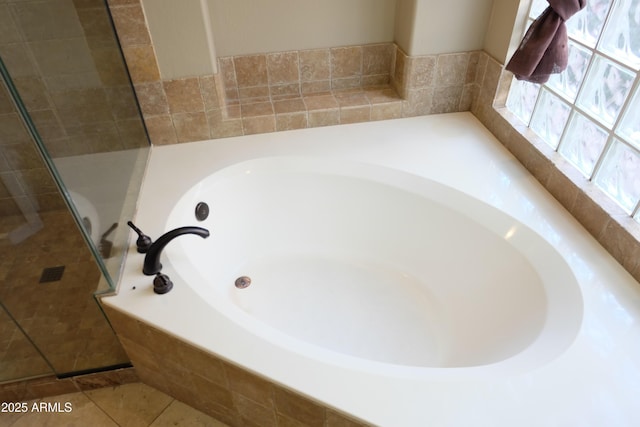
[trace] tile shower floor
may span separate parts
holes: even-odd
[[[57,373],[80,371],[102,366],[110,366],[126,363],[128,359],[103,315],[93,296],[98,287],[100,272],[70,214],[65,207],[55,211],[41,212],[37,214],[43,228],[34,227],[34,232],[14,241],[9,237],[14,230],[21,230],[25,223],[25,218],[21,216],[0,217],[0,382],[43,375],[53,373],[40,354],[44,354]],[[65,266],[62,276],[53,281],[42,281],[43,271],[58,266]]]
[[[68,426],[122,427],[166,427],[170,426],[193,427],[199,426],[216,427],[226,427],[226,425],[155,389],[142,383],[131,383],[113,387],[108,387],[27,401],[28,410],[24,413],[0,413],[0,427],[22,427],[45,426],[49,427]],[[59,407],[59,412],[36,411],[33,404],[37,408],[41,407],[56,411]]]

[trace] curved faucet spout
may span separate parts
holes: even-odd
[[[144,259],[143,272],[146,275],[154,275],[162,270],[162,266],[160,260],[160,256],[165,246],[176,237],[187,234],[193,234],[198,235],[203,238],[207,238],[210,234],[208,230],[201,227],[187,226],[185,227],[179,227],[164,234],[155,241],[149,248]]]

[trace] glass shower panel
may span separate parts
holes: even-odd
[[[0,304],[0,382],[15,380],[25,378],[42,376],[53,373],[52,369],[47,363],[44,358],[15,322],[9,315],[5,309]]]
[[[36,130],[54,175],[64,184],[64,195],[73,202],[71,207],[105,273],[106,281],[102,282],[101,290],[109,290],[119,276],[128,237],[126,221],[132,217],[144,167],[147,159],[149,143],[134,93],[106,5],[103,1],[80,2],[69,0],[24,0],[0,5],[0,22],[4,23],[8,36],[0,41],[0,53],[28,113],[28,119]]]
[[[127,365],[128,359],[95,299],[95,294],[110,290],[118,277],[127,247],[129,232],[126,221],[132,217],[149,149],[146,133],[105,1],[21,0],[0,3],[0,68],[4,67],[0,100],[0,304],[56,375],[66,375]],[[13,332],[2,327],[0,341],[4,343]],[[21,360],[2,361],[17,366]],[[33,372],[24,376],[37,376],[43,373]],[[0,382],[16,378],[0,378]]]
[[[128,359],[94,298],[102,277],[100,269],[42,157],[38,153],[22,114],[21,104],[17,102],[12,105],[4,103],[6,113],[0,113],[0,122],[13,123],[12,127],[0,127],[0,162],[2,166],[0,192],[0,303],[11,321],[1,326],[0,342],[18,347],[4,353],[1,382],[21,379],[15,376],[20,373],[27,377],[41,376],[52,372],[59,375],[127,364]],[[0,60],[3,82],[11,83]],[[3,85],[3,99],[12,93]],[[20,337],[19,330],[26,340],[16,341]],[[45,365],[51,368],[47,371],[43,370]]]

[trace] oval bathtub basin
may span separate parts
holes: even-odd
[[[566,350],[578,331],[582,314],[582,300],[573,273],[551,245],[527,227],[493,207],[449,187],[401,171],[365,164],[293,157],[259,158],[230,166],[204,179],[181,198],[169,217],[167,229],[188,224],[202,225],[212,231],[209,239],[185,236],[167,247],[166,256],[183,283],[188,283],[211,305],[251,332],[291,338],[340,354],[388,364],[427,367],[467,367],[493,364],[527,353],[532,363],[544,363]],[[206,220],[198,223],[193,215],[196,204],[205,201],[212,211]],[[250,286],[240,289],[234,284],[241,275],[251,278]]]

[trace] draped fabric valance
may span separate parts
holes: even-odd
[[[547,81],[551,74],[562,72],[567,67],[568,57],[568,39],[565,21],[585,7],[588,0],[548,0],[549,6],[544,11],[532,24],[525,35],[520,45],[508,63],[506,69],[514,73],[517,79],[537,83],[543,83]]]

